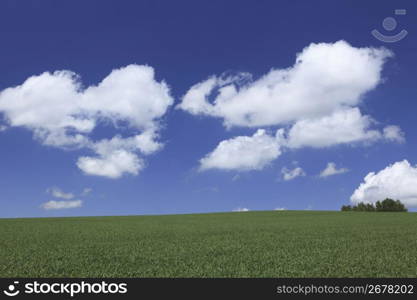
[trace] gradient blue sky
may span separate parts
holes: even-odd
[[[311,43],[345,41],[356,47],[387,47],[396,55],[385,64],[383,71],[384,83],[366,95],[360,109],[383,125],[394,124],[400,126],[406,137],[406,143],[375,143],[369,146],[343,145],[322,149],[304,148],[284,153],[263,170],[245,172],[213,170],[197,172],[199,159],[214,149],[220,141],[240,135],[253,135],[254,128],[233,128],[227,131],[218,118],[195,116],[171,107],[163,119],[160,140],[165,145],[163,149],[146,158],[146,168],[137,176],[128,175],[115,179],[84,175],[76,166],[77,157],[87,154],[86,150],[69,151],[42,145],[33,139],[32,132],[24,128],[12,127],[0,133],[0,217],[161,214],[228,211],[241,207],[253,210],[269,210],[280,207],[291,209],[338,210],[342,204],[347,204],[351,195],[370,171],[378,171],[395,162],[406,159],[414,166],[417,162],[417,133],[415,129],[417,110],[417,2],[411,1],[148,1],[5,1],[0,3],[0,90],[23,83],[26,78],[46,71],[71,70],[80,75],[84,85],[98,84],[113,69],[135,63],[151,65],[155,70],[157,80],[165,79],[177,104],[190,87],[211,75],[226,72],[250,72],[257,78],[273,68],[286,68],[294,65],[295,55]],[[407,8],[407,16],[396,16],[399,27],[408,30],[409,35],[399,43],[386,44],[373,38],[369,31],[382,28],[381,23],[385,17],[393,16],[396,8]],[[61,210],[43,210],[41,204],[54,198],[45,190],[55,186],[83,201],[83,207]],[[293,166],[293,160],[308,174],[290,181],[282,181],[281,168]],[[338,167],[349,168],[349,172],[325,178],[317,178],[328,162],[335,162]],[[100,127],[95,134],[109,137],[113,135],[112,129]],[[85,187],[93,191],[86,196],[80,195]]]

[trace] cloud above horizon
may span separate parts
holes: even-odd
[[[82,191],[81,196],[88,196],[93,190],[92,188],[86,187],[88,188],[84,188]]]
[[[301,176],[306,176],[306,174],[304,170],[300,167],[296,167],[293,169],[289,169],[285,167],[281,169],[281,174],[283,175],[283,179],[286,181],[289,181]]]
[[[69,71],[46,72],[28,78],[20,85],[8,88],[0,92],[0,113],[3,113],[7,127],[23,127],[32,131],[35,139],[44,145],[68,149],[88,148],[96,155],[81,157],[78,161],[77,165],[84,173],[112,178],[118,178],[127,173],[135,175],[144,167],[143,159],[139,156],[148,155],[160,149],[162,145],[157,142],[159,126],[159,120],[173,103],[169,88],[165,82],[156,82],[154,74],[154,70],[151,66],[137,65],[129,65],[119,69],[115,69],[98,84],[83,88],[79,75]],[[117,129],[127,127],[136,134],[129,137],[122,137],[118,135],[109,140],[94,141],[91,136],[95,128],[101,124],[110,125]]]
[[[45,210],[59,210],[66,209],[77,208],[81,207],[83,203],[82,200],[62,201],[58,201],[52,200],[42,204],[41,207]]]
[[[359,109],[355,107],[337,111],[330,115],[315,119],[304,119],[297,122],[291,127],[287,133],[281,129],[281,132],[284,137],[283,142],[288,148],[300,148],[304,147],[321,148],[330,147],[336,145],[362,142],[365,143],[371,143],[384,138],[383,133],[378,130],[369,128],[374,122],[371,117],[362,115]],[[391,142],[396,139],[390,138]]]
[[[200,170],[217,169],[242,171],[255,170],[260,170],[266,167],[269,163],[277,158],[281,153],[279,146],[275,137],[268,135],[265,130],[260,129],[252,136],[240,136],[220,142],[213,151],[200,160]]]
[[[320,172],[319,177],[324,178],[331,176],[332,176],[349,172],[349,169],[347,168],[337,168],[335,163],[333,162],[328,162],[326,168]]]
[[[82,207],[84,200],[70,200],[75,198],[75,194],[71,192],[65,192],[60,188],[55,186],[47,189],[46,192],[55,198],[60,199],[66,199],[64,200],[52,200],[42,203],[40,207],[45,210],[57,210],[75,208]],[[84,188],[78,196],[82,197],[88,196],[92,192],[93,188]]]
[[[370,172],[365,176],[364,180],[354,192],[350,199],[352,203],[357,203],[361,202],[368,203],[373,203],[384,200],[386,198],[398,199],[407,207],[417,207],[417,165],[415,166],[411,165],[407,160],[403,160],[390,165],[378,172]]]
[[[283,211],[288,210],[284,207],[278,207],[274,208],[274,211]]]
[[[214,76],[191,87],[182,99],[181,103],[176,107],[195,115],[205,115],[223,118],[225,126],[259,127],[284,124],[308,118],[314,119],[330,115],[336,111],[357,106],[365,93],[375,88],[381,82],[381,71],[386,60],[394,54],[385,48],[356,48],[344,41],[340,41],[333,43],[312,43],[296,55],[295,65],[285,69],[273,69],[254,82],[248,73],[243,73],[225,78]],[[218,93],[212,102],[208,100],[214,93]]]
[[[74,198],[74,194],[72,193],[67,193],[61,190],[61,189],[57,187],[47,188],[47,193],[51,194],[55,198],[68,199],[66,200]]]
[[[243,135],[220,141],[214,149],[200,159],[200,171],[215,169],[241,171],[262,170],[281,155],[283,151],[305,147],[322,148],[338,145],[358,143],[366,145],[379,141],[403,143],[406,138],[400,127],[392,124],[378,129],[378,123],[370,116],[362,114],[359,107],[366,93],[376,88],[382,81],[381,73],[385,62],[394,54],[385,48],[354,47],[342,40],[334,43],[312,43],[297,54],[293,66],[281,69],[273,69],[256,80],[248,73],[240,73],[233,76],[213,76],[193,86],[185,93],[177,107],[194,115],[204,115],[221,118],[225,127],[240,127],[257,128],[252,136]],[[84,174],[116,179],[126,174],[137,175],[147,166],[145,157],[162,149],[164,145],[159,141],[160,121],[174,101],[167,84],[163,81],[156,81],[153,67],[141,65],[130,65],[114,70],[96,85],[83,87],[80,76],[70,71],[45,72],[28,78],[20,85],[0,91],[0,114],[4,115],[5,127],[23,127],[32,131],[34,138],[44,145],[67,149],[86,149],[91,152],[78,157],[76,165]],[[94,130],[101,124],[112,127],[117,131],[113,137],[93,140]],[[126,137],[126,127],[130,132]],[[273,127],[266,130],[263,126]]]
[[[250,209],[243,207],[238,207],[238,208],[231,210],[234,212],[246,212],[250,211]]]
[[[203,115],[221,118],[226,128],[237,127],[257,128],[267,126],[278,127],[275,136],[268,135],[270,149],[274,144],[280,154],[282,149],[296,149],[304,147],[322,148],[345,144],[359,144],[368,145],[377,141],[385,141],[403,143],[405,139],[401,128],[395,125],[389,125],[380,129],[376,128],[377,122],[370,116],[362,114],[359,107],[365,94],[374,89],[381,83],[383,66],[387,59],[393,56],[393,53],[385,48],[374,48],[370,47],[356,48],[344,41],[340,41],[333,43],[312,43],[297,54],[294,66],[284,69],[274,69],[254,81],[249,73],[240,73],[230,77],[213,76],[191,87],[176,107],[194,115]],[[261,170],[268,163],[277,158],[279,154],[271,155],[262,160],[254,161],[250,167],[247,161],[253,159],[256,154],[243,156],[236,149],[249,148],[254,136],[241,136],[220,142],[216,148],[200,161],[200,170],[212,169]],[[259,148],[254,152],[259,154]]]

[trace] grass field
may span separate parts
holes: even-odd
[[[0,219],[0,277],[207,277],[417,277],[417,213],[383,213],[304,211],[271,211],[266,212],[252,212],[154,216],[92,217],[27,219]]]

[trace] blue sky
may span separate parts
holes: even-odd
[[[0,30],[2,45],[0,49],[0,129],[0,217],[163,214],[227,211],[243,208],[254,210],[291,209],[338,210],[342,204],[348,204],[352,195],[370,171],[379,176],[363,188],[399,197],[407,197],[410,210],[415,210],[417,191],[407,188],[416,183],[417,135],[415,128],[417,105],[417,38],[417,5],[412,1],[291,1],[122,1],[66,1],[33,1],[29,2],[3,1],[0,5]],[[293,146],[275,142],[275,131],[283,127],[288,132],[295,123],[306,118],[311,121],[312,115],[295,117],[289,122],[276,119],[264,125],[262,114],[257,125],[224,125],[235,117],[235,111],[227,116],[223,107],[211,107],[217,113],[192,112],[188,109],[176,109],[190,88],[211,78],[229,80],[242,90],[255,86],[258,80],[273,70],[293,68],[297,55],[312,44],[327,45],[332,52],[341,40],[345,41],[340,47],[354,58],[359,49],[380,49],[373,62],[382,64],[381,70],[370,74],[377,77],[378,83],[361,88],[366,91],[348,107],[359,109],[361,114],[372,118],[369,130],[375,130],[381,136],[319,146]],[[24,117],[18,101],[29,101],[28,94],[4,93],[5,89],[20,86],[30,77],[59,70],[69,70],[77,74],[83,90],[97,85],[112,71],[132,64],[151,66],[154,72],[155,93],[138,92],[145,101],[152,101],[156,92],[165,104],[165,111],[153,121],[135,127],[123,124],[133,113],[119,120],[122,125],[115,127],[111,121],[94,117],[95,127],[87,134],[90,141],[110,139],[116,135],[126,138],[150,131],[154,134],[159,148],[146,155],[139,151],[128,152],[128,164],[137,157],[144,164],[135,172],[123,172],[110,178],[77,163],[81,157],[108,157],[92,146],[66,147],[49,145],[35,134],[36,128],[45,129],[41,123],[18,123]],[[260,128],[265,130],[266,143],[272,143],[271,153],[259,153],[263,158],[271,156],[265,163],[255,159],[254,165],[228,164],[231,160],[244,155],[234,152],[226,160],[227,167],[221,166],[216,155],[212,156],[211,167],[202,170],[200,160],[216,150],[221,141],[236,141],[236,137],[252,137]],[[404,39],[395,43],[384,43],[370,35],[373,28],[390,35],[405,29],[409,33]],[[68,209],[46,209],[48,201],[78,202]],[[47,89],[41,91],[36,107],[43,107],[50,115],[40,121],[54,118],[54,112],[42,98]],[[398,23],[397,29],[389,33],[381,24],[385,17],[394,17]],[[229,78],[244,72],[251,73],[251,83],[238,83]],[[301,168],[296,174],[302,175],[284,181],[283,172]],[[318,176],[331,162],[340,173],[330,171],[326,177]],[[101,101],[100,97],[91,92],[84,101]],[[394,15],[394,9],[407,9],[407,15]],[[213,102],[220,91],[214,90],[207,100]],[[117,94],[109,98],[110,103],[118,102],[122,96]],[[237,109],[243,109],[242,97],[236,97]],[[384,133],[386,126],[396,126],[391,135]],[[285,94],[279,90],[271,99],[271,103]],[[163,93],[162,80],[169,89],[169,97]],[[321,112],[313,118],[326,118],[326,112]],[[366,190],[365,201],[374,201]],[[348,65],[361,64],[356,60],[351,60]],[[58,89],[56,99],[63,101]],[[133,69],[132,74],[145,70]],[[299,101],[319,101],[305,98]],[[341,55],[345,61],[352,57]],[[407,186],[398,188],[406,180]],[[316,76],[319,87],[321,76]],[[410,164],[399,164],[406,159]],[[58,189],[68,195],[56,193]],[[39,89],[35,81],[33,89]]]

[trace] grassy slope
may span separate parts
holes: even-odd
[[[31,219],[0,219],[0,277],[26,276],[43,277],[195,277],[402,277],[417,277],[417,213],[389,213],[294,211],[274,211],[270,212],[257,212],[154,216],[104,217]]]

